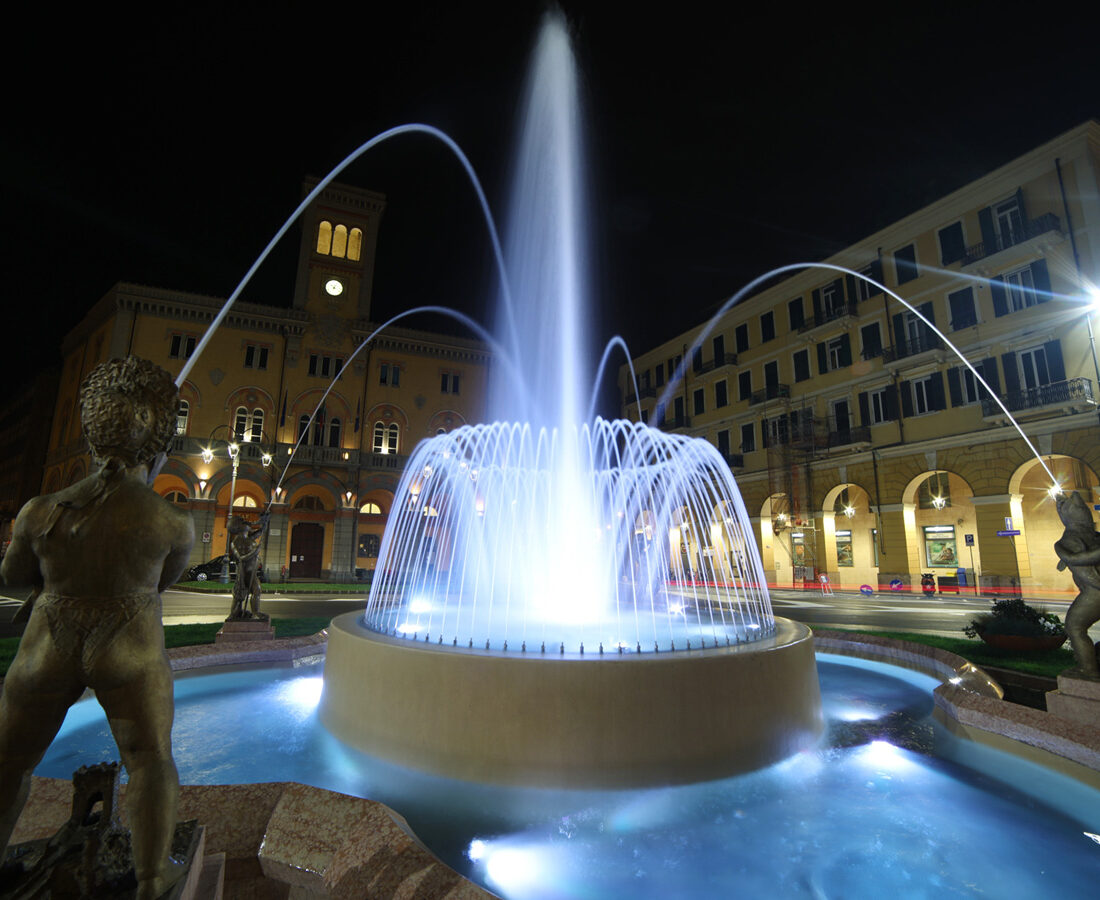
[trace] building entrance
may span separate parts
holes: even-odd
[[[317,578],[321,577],[324,537],[324,526],[317,523],[297,523],[292,527],[290,552],[291,556],[289,571],[290,578]]]

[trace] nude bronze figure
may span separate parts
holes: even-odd
[[[170,373],[147,361],[132,357],[97,365],[80,388],[82,425],[98,469],[90,476],[58,492],[30,500],[19,513],[0,573],[7,584],[34,587],[25,609],[30,619],[0,696],[0,839],[7,845],[29,791],[30,776],[61,725],[67,710],[90,686],[103,707],[130,778],[126,798],[139,897],[144,900],[159,897],[179,875],[169,855],[178,801],[178,776],[171,752],[171,729],[174,712],[172,675],[164,645],[160,592],[178,579],[188,560],[193,540],[191,517],[157,495],[149,485],[161,465],[175,426],[178,395]]]
[[[1091,625],[1100,620],[1100,535],[1094,530],[1092,514],[1084,500],[1076,492],[1058,497],[1056,502],[1059,516],[1065,528],[1062,538],[1055,543],[1055,551],[1059,557],[1058,570],[1069,568],[1079,592],[1066,614],[1065,626],[1075,658],[1076,666],[1072,673],[1088,679],[1100,679],[1100,667],[1095,646],[1087,633]]]
[[[229,620],[252,619],[267,620],[268,616],[260,611],[260,603],[262,596],[260,577],[261,562],[259,555],[263,535],[267,526],[269,514],[265,512],[256,525],[250,526],[248,522],[238,516],[232,517],[227,528],[231,534],[230,553],[237,565],[232,604]]]

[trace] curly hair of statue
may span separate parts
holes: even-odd
[[[147,461],[166,449],[175,430],[178,410],[178,390],[170,373],[150,361],[131,356],[97,365],[82,383],[80,394],[82,427],[95,459],[102,464],[114,458],[128,465],[135,465]]]

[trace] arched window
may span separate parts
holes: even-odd
[[[320,498],[310,495],[301,498],[295,502],[294,509],[313,511],[324,511],[324,505]]]
[[[172,503],[179,504],[188,504],[188,499],[187,495],[179,491],[171,491],[163,498]]]
[[[249,508],[256,508],[258,505],[256,499],[251,496],[243,493],[235,498],[233,504],[234,507]]]
[[[246,435],[248,427],[248,412],[245,407],[241,406],[236,409],[233,432],[235,440],[239,442],[246,440]]]
[[[329,255],[331,251],[332,239],[332,226],[330,222],[326,221],[321,221],[319,225],[316,251],[321,254]]]
[[[375,424],[373,432],[373,441],[372,448],[374,453],[385,453],[385,425],[381,421]]]
[[[176,435],[186,435],[189,417],[189,404],[187,400],[180,399],[177,414]]]
[[[360,513],[366,515],[381,515],[384,513],[378,503],[368,502],[362,505],[359,510]]]
[[[330,421],[328,427],[329,434],[328,447],[340,447],[341,426],[341,422],[339,418],[333,417]]]
[[[333,235],[331,256],[344,258],[347,251],[347,229],[345,225],[340,224],[335,226]]]
[[[359,261],[361,256],[362,238],[363,237],[361,229],[357,228],[352,228],[349,235],[347,258],[352,261]]]
[[[303,441],[303,436],[305,433],[309,423],[309,414],[302,414],[299,419],[297,438],[298,441],[304,443],[309,443],[307,441]]]
[[[387,453],[394,454],[398,453],[399,426],[395,423],[390,425],[387,431]]]
[[[264,421],[264,412],[261,408],[257,408],[252,412],[250,435],[247,439],[254,442],[260,442],[262,438],[263,425]]]

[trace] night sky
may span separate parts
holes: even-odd
[[[716,15],[679,3],[649,15],[633,5],[566,3],[581,71],[586,108],[594,337],[599,344],[618,331],[638,353],[702,320],[744,283],[775,265],[825,257],[1100,112],[1100,57],[1088,5],[946,6],[924,18],[798,17],[787,4],[770,13]],[[543,4],[519,0],[503,5],[428,3],[343,16],[350,4],[315,5],[292,20],[213,11],[157,12],[158,22],[62,19],[31,23],[4,59],[6,123],[0,145],[0,200],[9,320],[1,365],[9,384],[22,382],[43,364],[56,364],[61,337],[119,279],[226,297],[297,202],[304,175],[322,176],[360,143],[394,125],[418,120],[448,131],[474,162],[498,219],[504,217],[518,98]],[[392,142],[356,162],[340,180],[387,194],[375,275],[374,319],[423,303],[450,305],[486,320],[497,288],[487,238],[465,176],[441,145],[413,135]],[[257,302],[289,305],[299,235],[293,232],[244,297]]]

